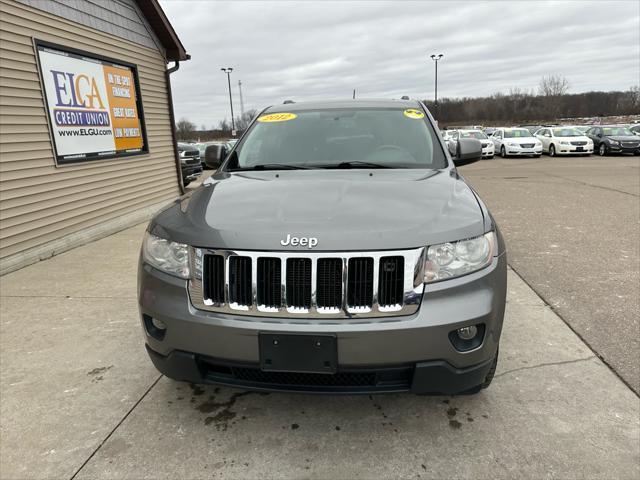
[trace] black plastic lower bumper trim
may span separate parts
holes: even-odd
[[[183,351],[172,351],[167,357],[159,354],[146,345],[147,351],[155,367],[164,375],[172,379],[194,383],[216,384],[237,387],[252,390],[342,394],[408,392],[418,394],[453,394],[462,393],[479,385],[483,382],[491,366],[492,359],[475,366],[459,369],[452,366],[445,361],[432,361],[401,365],[366,367],[342,367],[334,374],[313,373],[269,372],[261,370],[257,364],[233,362],[206,357]]]

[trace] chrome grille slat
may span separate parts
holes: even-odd
[[[402,302],[402,294],[404,275],[404,257],[394,256],[381,257],[379,275],[378,302],[381,308],[397,308],[401,306]]]
[[[266,311],[276,311],[284,305],[282,294],[282,263],[280,258],[276,257],[259,257],[257,264],[258,276],[257,301],[258,309],[262,308]]]
[[[286,282],[285,286],[286,292],[286,305],[291,308],[298,309],[311,309],[311,303],[312,279],[311,271],[312,263],[311,259],[305,258],[290,258],[286,260]]]
[[[242,251],[190,248],[190,263],[193,273],[188,285],[189,296],[193,306],[199,310],[257,317],[269,317],[285,323],[290,319],[314,319],[327,320],[339,318],[347,319],[410,315],[419,308],[423,293],[422,274],[422,265],[425,249],[371,252],[309,252],[305,251],[275,252]],[[212,257],[222,258],[224,267],[223,280],[223,302],[213,302],[206,289],[211,279],[207,265]],[[402,269],[392,272],[381,272],[381,262],[394,257]],[[290,260],[297,260],[304,264],[305,268],[295,274],[289,272]],[[288,293],[288,284],[293,285],[303,277],[306,287],[294,286],[295,294]],[[350,297],[349,291],[350,279],[356,289]],[[350,262],[353,268],[350,272]]]
[[[343,261],[339,258],[322,258],[317,260],[316,275],[317,282],[314,290],[317,296],[316,301],[316,307],[331,309],[336,309],[339,311],[343,303],[342,295],[343,297]]]
[[[203,296],[204,302],[210,305],[220,306],[225,304],[225,270],[224,266],[225,262],[225,258],[220,255],[208,255],[205,257],[203,269],[207,272],[204,282],[204,287]]]
[[[237,307],[235,308],[246,307],[251,307],[253,303],[252,284],[252,266],[250,257],[242,256],[230,256],[228,259],[228,266],[229,304]]]

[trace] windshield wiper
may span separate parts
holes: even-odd
[[[322,165],[321,168],[325,168],[329,169],[334,168],[340,169],[359,168],[392,168],[391,166],[385,165],[364,161],[346,161],[336,164],[330,164]]]
[[[310,169],[311,167],[304,166],[300,165],[284,164],[276,163],[270,163],[268,164],[262,164],[256,165],[249,167],[242,167],[233,169],[230,171],[235,171],[270,170],[289,170],[306,169]]]

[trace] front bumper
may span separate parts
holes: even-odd
[[[416,394],[453,394],[465,392],[482,383],[485,379],[494,359],[490,359],[480,364],[464,368],[456,368],[444,361],[419,362],[415,364],[356,368],[345,367],[335,374],[282,372],[266,372],[261,370],[257,364],[232,362],[212,358],[188,352],[174,351],[165,356],[154,351],[147,344],[146,348],[152,362],[158,371],[170,378],[197,384],[208,383],[261,391],[307,392],[324,393],[385,393],[409,391]]]
[[[482,158],[489,158],[494,156],[495,154],[494,146],[492,145],[488,145],[490,146],[484,147],[482,149]]]
[[[192,181],[196,179],[200,176],[203,171],[202,165],[194,165],[182,166],[182,176],[184,180],[188,181]]]
[[[399,317],[317,320],[237,316],[197,310],[189,302],[186,281],[165,274],[143,263],[139,269],[139,304],[148,351],[155,366],[164,374],[174,379],[202,383],[214,383],[270,390],[340,392],[405,391],[450,394],[463,392],[482,383],[496,354],[503,321],[506,292],[506,254],[494,258],[490,266],[480,271],[455,279],[427,285],[420,308],[415,314]],[[310,333],[335,335],[337,339],[338,371],[334,374],[298,374],[279,372],[263,372],[260,368],[259,333]],[[449,333],[463,326],[485,324],[484,338],[478,347],[466,352],[457,351],[449,339]],[[161,320],[167,327],[162,340],[154,337],[147,326],[150,318]]]
[[[594,150],[593,148],[593,144],[583,146],[581,150],[580,148],[582,147],[570,145],[559,145],[556,151],[557,154],[574,154],[581,155],[592,154]]]
[[[542,155],[542,145],[538,146],[529,148],[525,148],[514,146],[505,145],[507,155],[517,156],[521,156]]]
[[[640,147],[625,147],[620,145],[616,145],[610,144],[609,147],[609,152],[613,153],[617,153],[636,154],[640,153]]]

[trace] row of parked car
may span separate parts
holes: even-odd
[[[581,126],[561,125],[529,125],[517,127],[501,127],[484,129],[480,127],[448,129],[442,132],[444,139],[449,146],[450,150],[455,150],[455,145],[460,138],[476,138],[482,143],[482,158],[491,158],[499,153],[502,157],[517,156],[540,157],[544,152],[550,156],[565,155],[589,155],[595,152],[602,156],[621,153],[640,155],[640,124],[632,125],[585,125]]]
[[[195,143],[179,142],[177,147],[180,158],[183,182],[185,186],[200,176],[204,168],[218,168],[221,159],[224,159],[233,146],[237,142],[236,138],[226,141],[199,142]],[[208,146],[210,154],[209,157],[213,159],[206,163]]]

